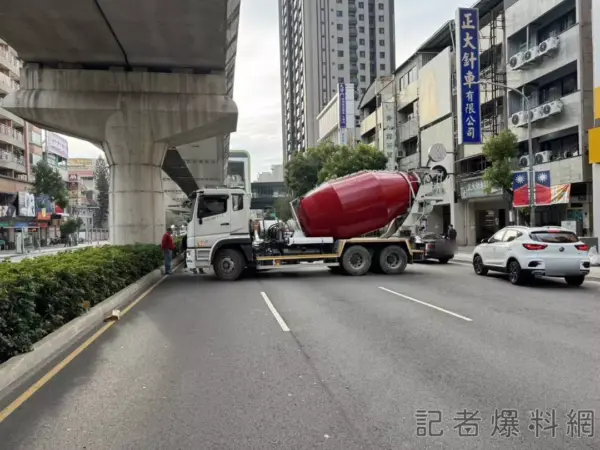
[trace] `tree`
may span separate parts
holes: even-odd
[[[518,138],[511,130],[505,130],[488,139],[483,146],[483,152],[484,156],[491,165],[484,171],[483,178],[486,184],[485,190],[488,194],[495,189],[499,189],[512,195],[513,173],[513,161],[518,155]]]
[[[274,206],[274,211],[278,219],[282,221],[287,221],[293,217],[291,209],[290,198],[280,197],[275,199]]]
[[[101,157],[96,160],[94,179],[95,179],[95,188],[97,192],[97,199],[99,207],[95,217],[95,228],[103,228],[104,225],[108,217],[109,209],[109,170],[106,161]]]
[[[45,158],[36,163],[38,164],[32,169],[35,176],[35,178],[32,189],[33,194],[38,197],[47,196],[54,203],[63,209],[67,207],[69,200],[66,184],[58,170],[50,166]]]
[[[318,175],[318,179],[319,183],[332,179],[341,177],[364,170],[385,170],[388,161],[386,155],[374,147],[362,144],[355,148],[350,148],[346,146],[339,146],[336,151],[330,154]]]
[[[315,187],[319,182],[319,174],[329,156],[336,151],[336,146],[327,143],[318,147],[310,148],[304,152],[299,152],[294,155],[286,165],[285,176],[285,182],[288,188],[297,196],[302,196]]]
[[[61,224],[60,228],[61,236],[67,239],[74,234],[77,234],[83,225],[83,220],[79,217],[69,219]]]
[[[345,176],[363,170],[385,170],[387,162],[387,158],[384,153],[371,146],[361,144],[354,148],[327,143],[318,147],[310,148],[305,152],[297,153],[286,165],[285,183],[295,196],[303,196],[319,184],[332,179]]]

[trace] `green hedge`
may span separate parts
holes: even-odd
[[[155,269],[162,264],[163,258],[159,245],[133,245],[131,246],[113,246],[93,247],[25,260],[17,263],[4,262],[0,264],[0,363],[14,356],[31,350],[33,344],[42,338],[83,313],[85,300],[93,306],[121,290]]]

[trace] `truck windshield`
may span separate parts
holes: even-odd
[[[227,211],[227,196],[200,196],[198,199],[198,206],[197,215],[199,219],[216,215],[224,213]]]
[[[540,242],[549,243],[574,243],[579,241],[578,237],[574,233],[567,231],[537,231],[531,233],[531,238],[535,240]]]

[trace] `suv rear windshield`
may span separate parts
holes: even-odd
[[[575,243],[579,241],[577,235],[571,232],[565,231],[550,232],[544,231],[538,231],[536,232],[532,232],[531,235],[532,239],[540,242],[549,243]]]

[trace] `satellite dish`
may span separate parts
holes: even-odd
[[[438,143],[431,146],[428,151],[428,155],[432,162],[440,162],[444,160],[447,154],[447,152],[444,146],[443,145]]]

